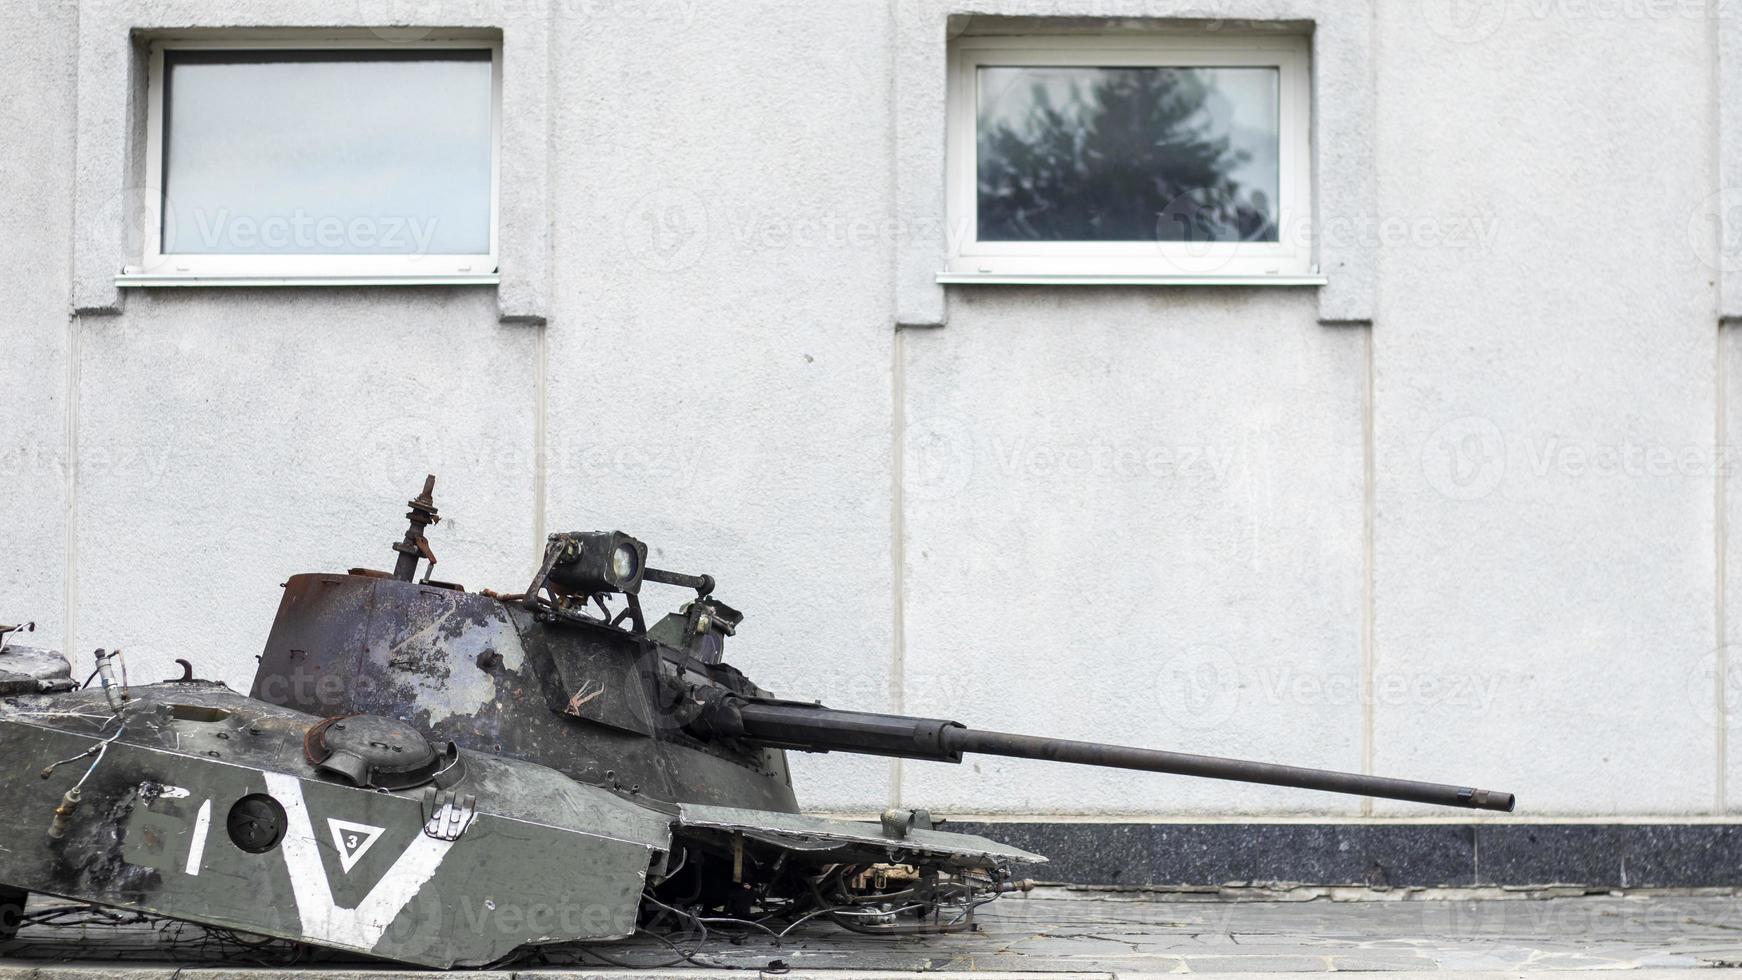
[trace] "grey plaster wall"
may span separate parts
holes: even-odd
[[[68,621],[64,606],[67,512],[73,459],[66,447],[70,337],[68,304],[74,140],[71,126],[75,64],[76,13],[71,5],[58,5],[12,26],[5,44],[12,78],[0,92],[0,130],[8,134],[0,143],[0,268],[0,333],[5,341],[0,363],[0,567],[1,623],[38,622],[34,643],[60,644]]]
[[[1459,33],[1390,7],[1381,11],[1380,209],[1399,216],[1487,215],[1495,222],[1489,242],[1476,248],[1410,241],[1382,251],[1380,306],[1374,331],[1374,671],[1404,692],[1374,706],[1376,768],[1434,773],[1452,769],[1507,773],[1535,813],[1662,813],[1710,811],[1722,803],[1710,661],[1717,613],[1714,491],[1723,479],[1715,458],[1716,273],[1689,239],[1688,225],[1714,184],[1712,20],[1675,11],[1608,17],[1510,6]]]
[[[948,328],[906,335],[906,686],[908,710],[986,726],[1350,769],[1363,764],[1357,682],[1361,675],[1363,331],[1320,327],[1311,291],[982,289],[957,295]],[[914,764],[905,767],[904,798],[960,809],[1122,812],[1343,811],[1360,801],[1170,777],[1141,777],[988,758],[957,770]],[[1298,682],[1340,681],[1321,702],[1294,692]]]
[[[888,10],[879,4],[840,4],[823,15],[811,4],[767,0],[755,3],[668,5],[649,15],[610,16],[605,9],[558,8],[555,66],[569,97],[556,99],[553,193],[557,267],[548,350],[548,521],[552,527],[624,526],[651,542],[654,562],[716,574],[721,596],[748,614],[732,657],[776,693],[877,710],[888,708],[892,625],[891,248],[880,227],[890,207],[889,130]],[[876,807],[888,792],[888,766],[880,760],[806,758],[797,761],[805,802],[819,807]],[[684,597],[677,590],[656,590],[674,604]]]
[[[1516,791],[1532,816],[1686,815],[1730,810],[1739,780],[1731,738],[1737,491],[1719,452],[1737,431],[1742,354],[1718,326],[1726,147],[1735,18],[1685,5],[1232,3],[969,4],[972,13],[1321,18],[1319,93],[1342,160],[1371,161],[1369,175],[1331,182],[1356,211],[1336,232],[1355,269],[1337,289],[927,287],[914,209],[926,207],[924,121],[940,63],[949,3],[796,0],[388,4],[380,10],[339,1],[125,4],[0,0],[8,19],[0,149],[0,621],[34,618],[77,654],[122,645],[135,677],[171,676],[176,656],[244,687],[288,573],[387,564],[403,502],[427,472],[440,473],[439,575],[475,588],[519,589],[547,530],[620,526],[649,539],[661,564],[712,571],[748,617],[733,657],[779,693],[1025,730],[1494,785]],[[101,255],[124,237],[121,188],[128,107],[124,32],[133,24],[501,25],[514,114],[506,287],[114,290]],[[800,796],[819,810],[874,810],[896,800],[952,813],[1150,815],[1364,813],[1360,801],[1160,777],[1113,776],[994,761],[952,767],[807,757]]]

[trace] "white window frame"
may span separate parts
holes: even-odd
[[[1317,268],[1313,233],[1312,90],[1309,37],[1298,34],[1220,34],[1152,32],[1125,32],[1085,35],[963,36],[952,42],[948,73],[946,206],[950,247],[946,270],[936,277],[941,283],[1224,284],[1320,285],[1326,281]],[[1279,71],[1279,169],[1278,242],[983,242],[978,240],[977,83],[981,66],[1188,67],[1273,67]]]
[[[149,43],[145,159],[143,250],[141,265],[128,267],[116,282],[125,286],[226,285],[301,285],[496,284],[498,277],[502,111],[502,45],[499,37],[431,37],[412,42],[390,42],[377,37],[323,37],[160,39]],[[489,50],[491,57],[491,166],[489,251],[484,254],[165,254],[162,250],[162,218],[164,178],[164,52],[174,50],[382,50],[402,52],[410,48]]]

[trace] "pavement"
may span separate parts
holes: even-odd
[[[782,943],[721,940],[684,945],[695,959],[674,965],[672,949],[651,940],[569,949],[495,973],[459,972],[454,977],[686,977],[780,974],[798,980],[893,980],[918,974],[973,975],[978,980],[1057,980],[1061,974],[1123,980],[1161,974],[1208,973],[1271,977],[1314,972],[1353,971],[1383,975],[1434,972],[1478,980],[1535,977],[1575,970],[1627,970],[1637,980],[1688,979],[1687,969],[1713,970],[1742,979],[1742,898],[1732,890],[1583,893],[1573,888],[1528,891],[1300,889],[1144,892],[1043,888],[1029,895],[1006,897],[980,911],[978,933],[926,938],[866,937],[823,924],[807,926]],[[188,980],[191,976],[352,980],[405,975],[405,970],[353,961],[285,959],[283,946],[243,947],[239,937],[208,935],[194,927],[157,923],[125,926],[28,927],[14,943],[0,947],[0,980]]]

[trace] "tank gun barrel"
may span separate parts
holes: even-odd
[[[945,733],[945,741],[966,754],[976,753],[1248,782],[1439,805],[1512,812],[1515,801],[1513,794],[1458,786],[1185,753],[958,728]]]
[[[954,721],[832,709],[820,705],[727,696],[712,700],[696,725],[703,734],[737,738],[764,745],[813,752],[836,751],[959,763],[965,754],[982,754],[1266,784],[1429,804],[1507,812],[1514,810],[1514,794],[1474,788],[1175,752],[970,729]]]

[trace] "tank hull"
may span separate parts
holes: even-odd
[[[253,701],[211,684],[136,687],[122,714],[126,730],[106,745],[96,765],[82,755],[117,732],[102,695],[84,693],[0,702],[0,743],[15,762],[0,777],[0,886],[424,966],[486,965],[528,944],[615,939],[632,935],[650,867],[662,862],[670,846],[671,819],[525,762],[464,754],[465,780],[452,789],[473,802],[464,814],[444,809],[433,789],[392,793],[344,785],[319,775],[304,756],[303,739],[316,718]],[[269,848],[234,828],[259,799],[271,799],[282,827]],[[62,837],[49,835],[55,810],[88,770]],[[42,779],[40,760],[76,759]]]

